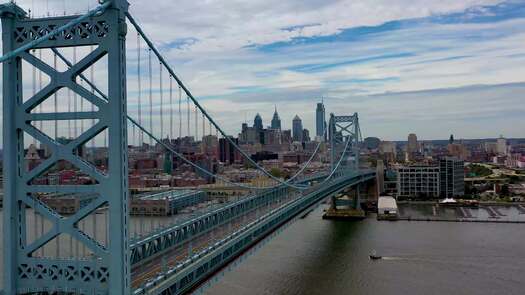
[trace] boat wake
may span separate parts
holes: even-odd
[[[384,256],[383,255],[382,260],[407,260],[406,258],[398,257],[392,257]]]

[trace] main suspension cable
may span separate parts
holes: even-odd
[[[284,181],[274,176],[255,161],[232,140],[222,129],[211,117],[194,97],[189,90],[185,86],[162,56],[153,43],[149,39],[142,30],[129,12],[125,12],[128,19],[132,24],[136,30],[142,37],[149,47],[150,50],[154,52],[154,53],[167,70],[173,77],[177,82],[179,86],[183,89],[187,96],[187,98],[192,100],[192,101],[215,127],[218,132],[237,150],[241,153],[244,158],[248,160],[248,162],[261,171],[267,176],[272,179],[280,183],[290,187],[298,189],[303,189],[290,183],[290,181]],[[188,130],[189,128],[189,114],[188,115]]]
[[[288,186],[294,188],[302,190],[304,187],[294,185],[290,185],[291,180],[292,181],[301,173],[306,169],[320,148],[321,142],[319,142],[314,152],[310,158],[302,168],[293,176],[289,179],[287,181],[283,181],[277,178],[270,174],[271,178],[272,178],[280,183]],[[167,65],[162,58],[158,56],[160,61],[166,68],[170,72],[170,76],[174,78],[177,82],[179,86],[179,115],[181,114],[181,105],[182,95],[181,91],[184,89],[187,95],[187,100],[192,99],[192,101],[196,102],[192,95],[185,88],[174,74],[172,70]],[[227,136],[209,116],[202,108],[197,102],[196,105],[201,111],[203,115],[209,120],[210,126],[210,133],[212,124],[215,128],[217,133],[221,133],[235,148],[236,145],[238,150],[246,156],[247,156],[243,151],[238,148],[238,147],[229,136]],[[98,93],[105,99],[108,100],[107,96],[102,93],[94,84],[87,79],[81,74],[79,76]],[[128,116],[129,121],[130,119],[143,133],[145,130],[141,124],[137,124],[132,118]],[[66,58],[59,54],[56,55],[60,57],[70,68],[72,65]],[[180,158],[188,161],[192,164],[198,167],[197,169],[202,170],[202,168],[196,165],[190,161],[186,159],[179,154],[175,153]],[[155,49],[149,48],[150,56],[152,50],[155,54],[159,54]],[[260,169],[262,172],[269,173],[265,169],[261,167]],[[181,134],[180,130],[183,124],[179,124],[179,137]],[[173,152],[175,151],[170,147],[166,147]],[[212,172],[209,176],[216,177]],[[182,116],[179,116],[180,121],[182,123]],[[189,105],[188,107],[188,118],[189,120]],[[260,167],[260,166],[255,163],[256,167]],[[190,125],[188,120],[188,130]],[[253,161],[248,155],[248,158],[253,162]],[[152,140],[156,140],[153,136]],[[145,41],[149,44],[148,40]],[[150,138],[152,135],[150,132]],[[253,186],[252,189],[256,189]],[[326,127],[325,132],[326,134]]]

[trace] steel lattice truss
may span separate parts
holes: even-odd
[[[62,72],[49,65],[28,50],[24,50],[3,64],[4,76],[4,137],[5,183],[4,214],[9,223],[4,234],[9,240],[10,246],[4,249],[7,278],[4,282],[6,295],[21,292],[37,292],[58,290],[82,293],[101,294],[123,294],[129,291],[129,267],[127,227],[127,158],[125,72],[125,11],[128,5],[123,1],[115,1],[108,9],[46,39],[30,49],[56,49],[63,47],[97,46],[92,52]],[[11,52],[49,35],[57,28],[74,21],[79,16],[69,16],[38,19],[25,18],[25,12],[15,4],[11,3],[0,7],[3,29],[3,42],[4,52]],[[33,181],[61,161],[67,162],[92,179],[95,184],[87,185],[36,185]],[[98,109],[90,112],[31,112],[61,89],[69,89]],[[52,257],[38,257],[33,254],[55,238],[65,234],[75,239],[93,253],[89,259]],[[35,126],[37,121],[54,121],[63,122],[69,120],[95,120],[98,122],[64,145]],[[99,61],[103,56],[108,56],[108,100],[99,97],[77,83],[77,77],[85,70]],[[94,194],[96,198],[71,216],[63,216],[39,200],[38,196],[46,193],[63,194]],[[110,140],[108,173],[104,173],[78,155],[79,148],[105,130],[108,132]],[[107,245],[103,245],[78,227],[79,222],[102,206],[109,208],[109,235],[111,239]],[[50,78],[50,83],[24,102],[23,98],[23,82],[22,61],[27,62]],[[49,148],[51,155],[30,171],[24,170],[24,137],[25,133]],[[31,242],[27,242],[26,215],[27,207],[31,208],[51,224],[51,228]]]
[[[361,140],[361,136],[359,124],[358,114],[356,113],[350,116],[347,115],[337,116],[331,113],[329,123],[329,135],[331,147],[331,157],[332,169],[334,168],[335,162],[340,156],[344,157],[342,167],[348,167],[349,166],[356,171],[359,169],[359,144]],[[352,157],[352,163],[348,163],[349,157]]]

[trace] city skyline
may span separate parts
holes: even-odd
[[[310,126],[304,124],[306,118],[306,121],[310,121],[306,116],[299,115],[303,113],[297,113],[290,118],[281,116],[281,114],[276,104],[273,109],[271,119],[265,120],[265,115],[260,115],[268,112],[265,110],[261,110],[256,112],[253,118],[261,118],[263,128],[269,127],[267,128],[286,130],[293,130],[293,118],[297,115],[301,120],[303,129],[312,130],[317,134],[317,124],[316,120],[317,114],[317,108],[314,108],[314,112],[307,112],[314,115],[314,120],[310,124]],[[403,137],[392,139],[383,138],[372,134],[368,134],[362,138],[371,137],[376,137],[385,141],[407,142],[408,141],[407,137],[411,134],[417,135],[417,141],[439,141],[450,140],[450,136],[453,135],[454,140],[458,142],[462,140],[495,139],[502,137],[509,139],[518,139],[525,138],[525,134],[520,137],[507,136],[503,133],[491,134],[487,134],[487,136],[475,137],[462,137],[458,136],[452,131],[442,138],[429,138],[424,134],[420,134],[407,130]],[[239,127],[243,124],[247,124],[252,127],[253,121],[252,117],[246,117],[239,125],[238,132],[243,130]],[[279,128],[272,127],[273,117],[274,119],[276,114],[279,121]],[[320,101],[315,104],[314,107],[320,107],[318,106],[325,103]],[[325,113],[325,118],[326,124],[329,117],[330,113]],[[231,134],[234,135],[238,133],[234,132]]]
[[[12,1],[1,5],[3,97],[0,154],[0,225],[4,242],[0,244],[0,294],[61,293],[142,294],[302,294],[420,294],[429,290],[445,294],[461,291],[467,294],[518,293],[523,289],[525,262],[515,258],[525,257],[525,235],[516,228],[525,225],[525,105],[520,95],[525,91],[525,52],[520,46],[525,40],[525,0],[418,0],[401,0],[215,1],[163,0],[135,5],[127,0],[39,1]],[[265,244],[265,255],[252,254]]]
[[[241,114],[254,114],[259,111],[263,118],[271,118],[275,103],[286,126],[297,113],[303,120],[303,125],[314,132],[314,106],[324,96],[326,112],[359,112],[368,135],[390,140],[402,140],[410,131],[421,135],[423,139],[443,138],[454,132],[458,138],[484,138],[503,134],[507,137],[525,137],[523,131],[525,107],[518,93],[524,92],[525,51],[521,48],[525,35],[523,12],[525,4],[517,1],[499,1],[483,0],[426,2],[411,4],[408,10],[405,1],[397,0],[384,5],[373,5],[365,1],[353,3],[347,1],[329,2],[310,1],[293,17],[293,3],[243,6],[226,1],[220,3],[227,9],[217,9],[216,4],[203,5],[186,1],[179,3],[180,7],[199,11],[206,18],[197,20],[183,15],[184,9],[164,9],[174,4],[166,2],[156,7],[131,0],[133,13],[141,20],[170,62],[199,99],[229,134],[235,135],[241,122]],[[49,1],[49,10],[73,12],[86,10],[87,6],[95,7],[96,1],[76,2]],[[27,0],[16,2],[37,15],[46,14],[45,3],[35,3]],[[246,19],[248,9],[268,17],[267,21]],[[235,19],[221,15],[226,11],[239,16],[248,25],[239,25]],[[136,89],[129,89],[130,104],[134,102]],[[177,17],[150,17],[169,12]],[[190,32],[179,28],[195,27]],[[369,15],[358,11],[375,11]],[[341,16],[335,20],[330,13]],[[158,114],[159,108],[156,104],[154,114]],[[228,25],[217,25],[226,20]]]

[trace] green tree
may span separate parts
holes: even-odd
[[[472,164],[468,167],[469,169],[471,174],[476,177],[484,177],[488,176],[492,174],[492,170],[484,166],[476,164]]]
[[[270,174],[275,177],[279,178],[283,177],[283,172],[278,168],[271,168],[270,170]]]

